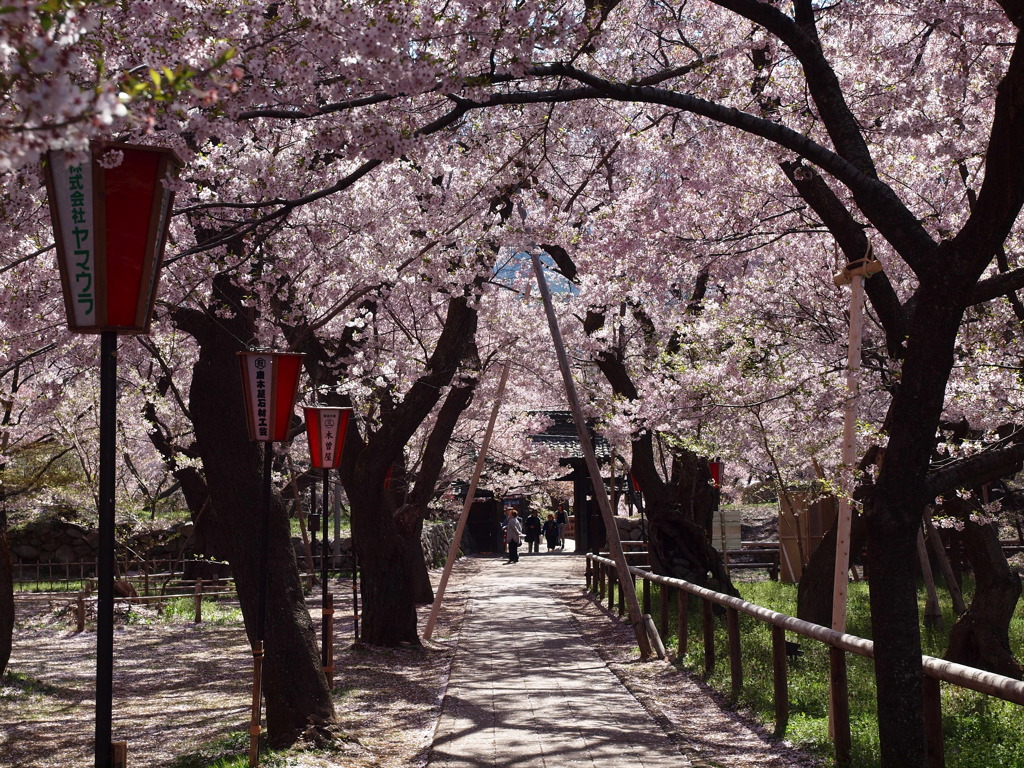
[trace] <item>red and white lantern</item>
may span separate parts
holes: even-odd
[[[287,439],[291,417],[294,411],[303,355],[296,353],[280,353],[268,351],[239,352],[248,427],[250,439],[259,442],[279,442]]]
[[[322,469],[335,469],[339,466],[348,423],[352,410],[351,408],[316,406],[305,406],[303,410],[306,422],[312,467]]]
[[[173,152],[164,148],[110,143],[94,143],[87,159],[76,159],[75,154],[51,150],[45,163],[47,188],[69,329],[74,332],[97,333],[109,330],[130,335],[149,332],[174,195],[167,183],[176,175],[180,163]]]
[[[721,480],[722,464],[721,460],[717,458],[708,462],[708,466],[713,486],[717,489],[721,488]]]

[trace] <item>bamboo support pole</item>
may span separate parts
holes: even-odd
[[[534,249],[530,256],[544,305],[566,393],[597,502],[605,524],[609,549],[617,568],[620,585],[629,572],[614,517],[587,427],[585,416],[579,400],[543,268],[538,252]],[[626,598],[629,620],[635,634],[642,659],[650,659],[652,648],[635,590],[629,590]]]
[[[424,640],[431,639],[443,599],[447,583],[459,551],[462,537],[485,461],[510,370],[510,361],[506,361],[503,366],[489,421],[480,447],[474,472],[449,550],[446,561],[431,610],[423,635]]]

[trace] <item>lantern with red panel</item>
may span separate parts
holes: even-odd
[[[307,431],[312,467],[323,469],[335,469],[339,466],[348,423],[352,410],[351,408],[314,406],[305,406],[303,410],[307,426]]]
[[[281,442],[287,440],[291,418],[296,401],[297,389],[303,355],[296,353],[281,353],[269,351],[246,351],[238,353],[241,369],[244,395],[250,439],[259,442]]]
[[[170,183],[181,164],[172,150],[155,147],[95,142],[88,153],[77,154],[54,150],[47,155],[46,182],[69,328],[73,332],[94,333],[113,331],[123,335],[149,332],[173,199]]]

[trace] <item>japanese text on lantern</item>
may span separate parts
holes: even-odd
[[[325,413],[322,422],[323,433],[322,437],[323,455],[323,462],[325,466],[331,466],[334,462],[334,450],[336,443],[337,415],[332,413]]]
[[[269,434],[266,370],[267,358],[260,357],[255,359],[254,364],[256,369],[255,376],[256,398],[256,412],[257,418],[256,423],[258,440],[267,440]]]
[[[78,326],[95,323],[96,299],[95,237],[93,215],[93,189],[92,168],[89,161],[69,162],[63,153],[52,153],[50,162],[54,165],[52,177],[54,181],[56,202],[59,210],[60,236],[64,245],[64,272],[69,285],[66,294],[71,304],[72,313]]]

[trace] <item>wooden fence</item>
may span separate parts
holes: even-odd
[[[668,636],[668,607],[673,591],[676,599],[678,650],[680,657],[688,652],[688,594],[698,598],[701,606],[705,676],[710,676],[715,666],[715,623],[712,605],[721,605],[726,611],[732,698],[737,698],[743,686],[743,667],[740,644],[740,613],[771,626],[774,706],[777,730],[781,733],[789,719],[789,703],[785,633],[790,632],[828,645],[830,660],[830,686],[834,723],[834,744],[837,762],[843,764],[850,762],[851,738],[846,663],[847,652],[873,659],[873,641],[839,632],[749,603],[741,599],[695,585],[684,580],[657,575],[646,569],[630,566],[629,588],[635,589],[636,579],[642,579],[643,613],[651,614],[651,583],[659,584],[661,635]],[[929,656],[923,656],[924,707],[929,768],[942,768],[945,764],[941,706],[940,681],[1024,706],[1024,682]],[[614,560],[588,553],[586,573],[587,587],[601,600],[606,599],[610,611],[615,605],[617,593],[619,615],[624,613],[623,591]]]

